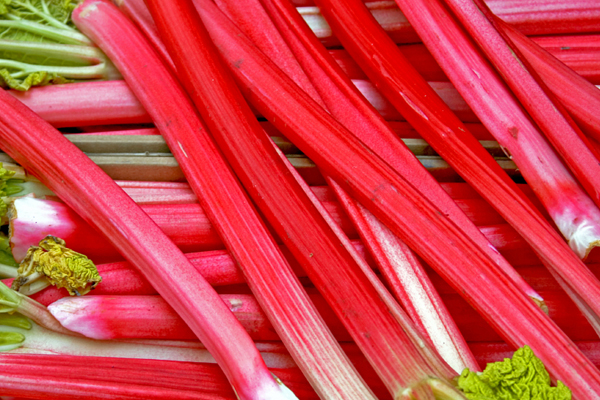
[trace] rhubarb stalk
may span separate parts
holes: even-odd
[[[278,248],[226,162],[182,88],[130,20],[109,2],[91,0],[81,4],[73,16],[76,25],[102,48],[119,69],[135,94],[153,117],[154,122],[180,164],[191,187],[198,196],[202,206],[245,275],[248,283],[282,339],[295,357],[296,361],[317,391],[334,397],[341,396],[368,398],[372,396],[329,332]],[[228,118],[226,110],[220,108],[214,118]],[[172,5],[171,12],[180,9]],[[180,21],[173,26],[181,26]]]
[[[349,137],[347,133],[293,84],[232,29],[228,31],[214,16],[209,18],[203,2],[199,4],[204,23],[243,90],[246,97],[297,146],[323,169],[344,184],[344,188],[398,235],[467,297],[493,325],[515,345],[519,343],[531,345],[556,376],[579,393],[594,396],[598,375],[581,354],[575,351],[565,337],[528,298],[518,292],[515,287],[508,283],[504,274],[496,272],[489,258],[476,250],[471,240],[461,235],[458,229],[430,207],[430,203],[402,181],[386,167],[367,154],[363,144]],[[564,366],[568,364],[581,366],[580,361],[587,365],[570,376]],[[458,235],[450,246],[448,240],[432,241],[421,238],[443,238],[447,235]],[[474,281],[481,278],[484,270],[487,283]],[[467,258],[454,246],[458,246],[468,253]],[[478,171],[484,166],[475,162],[474,170]],[[489,301],[491,295],[495,299],[492,306]],[[425,210],[430,218],[422,218]],[[417,207],[407,199],[419,203]],[[546,334],[552,330],[551,340]],[[232,64],[243,58],[243,63]],[[456,267],[460,259],[461,268]],[[556,362],[558,356],[563,360]],[[452,273],[461,270],[460,274]]]
[[[442,357],[458,372],[466,368],[479,369],[461,336],[424,273],[420,264],[407,246],[400,241],[384,227],[367,211],[350,198],[332,179],[328,177],[328,182],[356,227],[388,282],[394,282],[391,286],[395,295],[401,301],[423,336],[429,338]],[[355,93],[350,82],[344,81],[350,93],[338,94],[337,87],[318,71],[319,67],[307,63],[306,54],[298,51],[298,43],[293,43],[298,58],[318,91],[320,96],[325,102],[329,111],[359,137],[366,138],[372,127],[368,118],[361,118],[361,109],[346,105],[346,99]],[[243,11],[235,3],[222,0],[217,3],[227,5],[226,10],[238,9],[234,17],[230,16],[251,38],[254,31],[252,21],[256,19],[269,19],[259,1],[252,2],[252,7],[245,7]],[[278,42],[276,48],[254,38],[254,43],[272,60],[295,58],[286,43]],[[396,152],[392,145],[398,141],[389,129],[387,138],[377,136],[371,140],[362,140],[369,144],[380,141],[389,143],[392,148],[387,154]],[[282,23],[274,17],[274,22],[285,35],[288,42],[292,41],[299,36],[293,32],[286,32]],[[276,62],[281,69],[295,81],[299,81],[298,75],[305,75]],[[280,33],[272,27],[270,37],[281,37]],[[417,165],[416,159],[411,155],[412,166]],[[289,7],[290,11],[299,17],[293,7]],[[261,31],[266,30],[266,24],[261,24]],[[248,13],[248,8],[252,8],[252,13]],[[405,291],[402,282],[407,285]]]
[[[460,92],[507,153],[512,157],[565,236],[569,239],[569,244],[579,257],[586,256],[599,238],[600,211],[584,192],[540,133],[503,83],[440,4],[436,0],[426,2],[417,0],[410,2],[397,0],[426,44]],[[575,255],[571,253],[557,235],[547,235],[555,244],[546,246],[540,256],[588,318],[596,330],[600,333],[600,307],[596,307],[600,298],[600,282]]]
[[[179,1],[177,7],[168,7],[163,3],[150,1],[149,8],[174,60],[182,80],[188,82],[193,89],[189,91],[196,105],[211,127],[213,135],[248,191],[289,249],[301,262],[315,286],[322,292],[393,395],[406,391],[406,398],[413,392],[425,395],[429,392],[430,380],[447,384],[443,379],[449,377],[448,366],[430,365],[388,309],[381,296],[364,276],[364,272],[313,204],[302,187],[289,172],[269,138],[262,130],[232,79],[220,63],[220,58],[190,1]],[[220,118],[216,113],[217,108],[224,115]],[[350,305],[345,299],[357,299]],[[399,349],[396,352],[382,349]]]
[[[184,319],[213,353],[241,397],[251,397],[258,393],[282,394],[282,390],[265,366],[249,337],[214,291],[177,248],[139,207],[102,171],[86,156],[59,133],[20,102],[5,92],[0,94],[0,146],[4,150],[66,202],[80,215],[108,237],[111,243],[144,274],[151,283]]]
[[[518,98],[525,108],[595,203],[600,206],[600,165],[587,144],[587,140],[568,114],[563,106],[559,103],[513,43],[499,23],[495,23],[495,17],[483,1],[475,1],[447,0],[446,3],[502,76],[514,94]],[[585,213],[589,208],[582,206],[566,205],[561,209],[562,203],[548,199],[549,212],[559,214],[554,219],[562,232],[573,230],[567,221],[580,219],[576,213]],[[584,230],[598,230],[598,222],[586,221]],[[565,197],[569,199],[572,195],[569,189]],[[582,251],[578,249],[578,254],[582,257]],[[546,197],[542,193],[539,197]],[[523,136],[518,132],[518,137]]]

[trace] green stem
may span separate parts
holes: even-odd
[[[60,29],[38,23],[31,21],[22,20],[18,19],[14,16],[9,14],[5,16],[12,20],[0,20],[0,28],[9,28],[18,29],[37,34],[46,38],[51,39],[64,44],[79,44],[92,45],[93,43],[84,35],[76,31]]]
[[[50,73],[54,73],[65,78],[72,79],[106,79],[110,73],[112,73],[111,69],[107,67],[107,64],[103,63],[91,66],[76,67],[54,66],[35,65],[16,61],[0,59],[0,68],[18,69],[18,71],[10,74],[13,78],[23,78],[32,73],[41,71],[45,71]]]
[[[82,65],[95,65],[106,61],[104,54],[97,48],[89,46],[66,44],[60,44],[33,42],[28,42],[8,40],[0,40],[0,51],[4,51],[17,52],[24,55],[43,56],[58,59],[69,62],[78,62]]]
[[[0,277],[5,278],[15,278],[17,275],[17,268],[9,265],[4,264],[0,264]]]

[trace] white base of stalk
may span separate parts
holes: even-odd
[[[199,341],[175,341],[163,340],[159,341],[145,340],[118,340],[103,341],[61,334],[47,330],[32,322],[31,331],[7,326],[0,326],[0,332],[17,332],[23,334],[26,338],[21,347],[10,351],[12,353],[59,354],[78,356],[91,356],[148,359],[208,363],[217,363],[214,359]],[[260,353],[269,368],[288,368],[297,366],[288,354]]]

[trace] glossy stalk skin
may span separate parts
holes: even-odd
[[[597,32],[597,21],[600,15],[600,8],[596,0],[563,0],[544,3],[545,7],[540,10],[539,3],[522,0],[509,1],[505,0],[488,0],[487,3],[497,15],[514,26],[526,35],[543,35]],[[370,1],[365,3],[373,16],[382,26],[391,39],[398,43],[414,43],[420,41],[412,26],[393,1]],[[332,30],[323,17],[318,7],[310,6],[297,8],[299,12],[322,42],[329,46],[339,46],[339,41]]]
[[[163,62],[170,67],[172,72],[175,73],[175,66],[173,63],[166,47],[160,39],[156,26],[148,9],[143,2],[134,2],[121,0],[117,0],[113,3],[118,6],[132,21],[134,21],[140,30],[153,45],[154,49],[160,57]]]
[[[467,367],[474,371],[479,368],[466,344],[425,274],[421,273],[422,267],[410,249],[386,229],[366,210],[362,214],[358,209],[359,205],[354,201],[331,179],[327,177],[329,185],[335,193],[345,211],[350,217],[362,240],[366,244],[388,282],[394,282],[392,293],[401,301],[422,337],[427,338],[442,357],[458,374]],[[329,87],[325,89],[325,81],[311,75],[313,85],[296,60],[293,53],[259,1],[246,1],[242,8],[241,3],[220,0],[216,3],[240,29],[285,73],[319,104],[325,100],[324,108],[343,121],[350,122],[343,117],[361,111],[337,106],[345,97],[331,96]],[[366,129],[369,124],[359,123],[346,125],[351,130],[356,131],[358,135]],[[388,143],[399,142],[388,129],[388,138],[393,137]],[[399,282],[410,283],[411,287],[404,290]],[[422,168],[416,159],[411,156],[414,165]],[[300,18],[295,9],[290,6],[291,11]],[[480,235],[479,231],[473,225],[473,230]],[[279,25],[279,29],[283,31],[281,24],[274,22]],[[347,82],[347,86],[352,86],[352,82]]]
[[[541,48],[575,72],[591,84],[600,84],[600,63],[598,59],[600,48],[596,41],[600,40],[600,35],[585,35],[591,40],[584,42],[579,42],[575,36],[562,36],[528,37],[528,41],[535,43]],[[408,60],[427,81],[448,81],[448,78],[427,49],[423,44],[407,44],[397,46]],[[367,79],[366,75],[358,65],[344,49],[328,49],[330,54],[350,79]],[[515,30],[511,25],[505,24],[514,32]],[[586,44],[590,47],[579,47]]]
[[[198,196],[202,206],[225,245],[242,269],[253,292],[298,363],[316,387],[336,382],[330,389],[347,388],[356,383],[361,387],[361,380],[353,374],[353,368],[331,335],[251,203],[179,83],[156,55],[146,40],[129,19],[108,1],[91,1],[81,4],[73,18],[75,24],[103,50],[118,68],[149,113],[181,166],[191,187]],[[236,387],[236,393],[242,398],[259,398],[263,396],[287,396],[283,391],[267,393]],[[360,393],[368,396],[369,391],[366,387]],[[235,383],[236,376],[230,374],[230,379]],[[226,110],[218,110],[224,117]]]
[[[2,353],[0,357],[0,363],[3,372],[0,376],[3,396],[16,396],[37,399],[68,400],[101,399],[124,400],[161,400],[165,399],[182,400],[235,400],[236,396],[223,373],[217,365],[204,363],[87,356],[32,354],[10,354]],[[297,368],[274,369],[271,370],[304,399],[319,399]]]
[[[103,340],[122,339],[193,340],[195,336],[173,310],[157,295],[130,295],[125,293],[120,295],[88,295],[80,297],[64,297],[48,305],[49,312],[66,328],[90,338]],[[549,317],[574,341],[597,340],[597,335],[582,313],[574,309],[575,305],[563,291],[541,288],[546,277],[527,272],[527,277],[532,284],[537,286],[539,281],[540,291],[546,297]],[[252,295],[225,293],[220,295],[252,338],[256,341],[280,341],[279,337]],[[448,293],[444,291],[441,295],[441,300],[445,302],[451,316],[468,342],[502,341],[501,337],[455,292]],[[336,339],[341,342],[353,342],[352,338],[322,297],[317,294],[310,294],[311,299],[323,317]],[[435,287],[444,290],[444,284]]]
[[[596,111],[600,105],[600,92],[596,86],[585,79],[574,70],[541,47],[508,24],[501,24],[505,32],[519,49],[555,96],[565,107],[584,132],[595,139],[600,139],[600,118]],[[600,47],[600,43],[594,44]]]
[[[78,297],[65,297],[50,304],[47,309],[66,328],[89,338],[101,340],[125,339],[195,340],[195,336],[185,324],[160,296],[152,295],[89,295]],[[227,304],[254,341],[281,341],[272,325],[254,297],[248,294],[221,294],[222,301]],[[320,295],[310,295],[313,301],[326,321],[337,341],[353,341],[347,331]]]
[[[478,238],[482,248],[491,250],[487,242],[443,191],[430,175],[423,170],[410,153],[395,137],[387,125],[362,98],[343,75],[294,10],[286,1],[263,1],[271,15],[305,69],[313,79],[322,97],[335,117],[342,122],[377,154],[396,170],[408,177],[413,185],[425,193],[448,215],[464,229],[468,230],[472,238]],[[381,247],[376,245],[377,240],[366,241],[364,237],[365,243],[373,243],[372,251],[377,247],[381,256],[384,247],[398,256],[394,260],[415,260],[414,256],[405,250],[401,244],[396,245],[393,251],[388,244],[395,240],[391,234],[390,239],[381,241],[387,243]],[[435,336],[440,338],[441,342],[455,342],[459,349],[466,346],[459,336],[452,333],[452,329],[444,329],[439,326]],[[434,289],[428,285],[426,281],[422,281],[423,292],[427,292],[432,300],[427,307],[441,306],[438,313],[443,320],[445,313],[440,301],[434,297]],[[396,281],[397,295],[406,295],[408,291],[400,290],[397,273],[387,275],[387,279]],[[436,314],[429,310],[424,312],[421,321],[427,321],[432,330],[433,326],[427,316]],[[507,270],[512,271],[511,267],[501,259],[497,258],[497,262]],[[526,284],[522,283],[523,292],[536,296]],[[384,272],[392,270],[393,262],[385,262]],[[361,217],[355,212],[357,218],[365,221],[369,218],[368,213]],[[512,272],[516,282],[522,282],[518,275]],[[402,272],[402,277],[408,281],[408,273]],[[415,272],[420,270],[420,265],[414,263]],[[467,364],[469,363],[468,351],[464,351]],[[440,332],[448,334],[455,339],[450,340]],[[407,309],[416,311],[415,307],[406,305]],[[447,322],[441,326],[452,327],[451,323]],[[381,234],[385,229],[373,229]],[[416,272],[415,276],[423,276],[423,273]],[[414,282],[420,281],[413,277]],[[412,298],[423,298],[419,296]]]
[[[116,249],[91,226],[80,218],[75,212],[63,203],[50,200],[24,198],[15,200],[15,208],[20,217],[10,219],[12,253],[19,261],[26,253],[27,249],[49,234],[63,238],[73,250],[85,254],[96,263],[107,263],[124,259]],[[184,204],[157,204],[143,205],[142,209],[149,215],[176,245],[186,253],[222,249],[224,245],[199,203],[186,203]],[[503,222],[502,218],[481,199],[458,199],[461,209],[477,224],[485,237],[500,251],[515,249],[527,249],[527,245],[512,228]],[[337,201],[320,200],[331,217],[351,239],[357,238],[357,232]],[[326,190],[317,196],[329,196]]]
[[[134,265],[138,268],[161,295],[183,318],[221,363],[223,369],[241,381],[243,386],[252,387],[256,390],[264,385],[264,380],[274,381],[249,337],[212,288],[193,267],[181,252],[162,232],[156,225],[117,185],[86,156],[66,139],[60,133],[7,93],[1,92],[0,147],[62,199],[95,228],[104,233],[111,243]]]
[[[424,384],[429,376],[447,379],[447,365],[442,372],[431,366],[406,332],[406,328],[397,321],[380,294],[366,277],[361,267],[343,243],[282,160],[278,152],[261,129],[224,65],[191,1],[183,0],[174,5],[149,0],[148,6],[174,60],[181,79],[189,83],[191,97],[202,115],[210,119],[211,132],[248,192],[288,248],[300,262],[310,278],[337,314],[393,396],[399,396],[403,391],[428,393]],[[322,392],[320,384],[309,378],[316,390],[326,396],[332,396],[333,390]],[[347,396],[359,396],[357,388],[349,388]],[[215,13],[219,12],[216,6],[207,2],[206,6],[212,7]],[[223,14],[220,20],[227,20]]]
[[[152,122],[151,118],[139,101],[123,81],[105,81],[103,82],[88,82],[40,87],[33,88],[26,92],[8,91],[13,95],[54,126],[59,128],[68,127],[82,127],[100,125],[146,123]],[[357,79],[353,82],[361,92],[376,108],[386,119],[394,121],[403,120],[402,116],[385,100],[369,81]],[[455,112],[467,122],[477,122],[477,119],[453,87],[447,82],[431,82],[432,87],[438,92]]]
[[[73,83],[62,85],[52,85],[36,88],[27,92],[7,91],[29,107],[50,124],[58,128],[75,126],[148,123],[152,121],[143,107],[124,81],[118,80],[116,81],[106,81]]]
[[[588,145],[587,139],[560,103],[545,85],[542,80],[504,31],[500,23],[496,23],[496,18],[482,1],[447,0],[446,4],[455,14],[458,20],[498,71],[512,93],[520,102],[562,159],[579,183],[584,188],[595,205],[600,206],[600,165]],[[590,234],[591,240],[598,241],[595,237],[598,233],[599,219],[592,219],[593,211],[599,213],[598,208],[594,210],[583,202],[572,187],[564,187],[566,193],[564,203],[559,200],[553,200],[549,194],[539,192],[538,196],[547,203],[546,207],[553,217],[563,234],[570,240],[566,234],[579,219],[585,218],[583,231],[594,231]],[[591,249],[582,250],[579,245],[575,248],[571,242],[571,246],[583,259]],[[524,135],[518,130],[516,141],[525,140]],[[572,198],[579,201],[570,205]],[[554,190],[562,191],[562,186]]]
[[[487,319],[515,345],[528,343],[547,365],[555,364],[551,370],[568,385],[594,396],[597,391],[598,374],[581,353],[575,350],[567,339],[534,304],[509,283],[504,275],[493,271],[491,260],[474,249],[473,242],[462,238],[454,243],[470,254],[466,261],[455,247],[447,248],[447,240],[436,244],[416,239],[425,236],[430,238],[443,237],[449,234],[461,236],[460,232],[444,218],[429,208],[429,203],[366,153],[363,146],[347,136],[346,132],[315,105],[279,72],[271,66],[268,60],[257,54],[235,33],[230,35],[212,17],[202,18],[211,35],[243,90],[247,99],[285,133],[286,137],[328,173],[344,184],[344,188],[413,248],[423,258],[462,291]],[[581,368],[571,376],[571,370],[565,371],[564,365],[576,365]],[[488,280],[486,284],[477,281],[483,272]],[[243,63],[235,68],[231,65],[242,57]],[[414,203],[406,202],[409,198],[419,204],[419,212],[414,207]],[[436,229],[427,234],[413,230]],[[430,218],[421,218],[425,209]],[[493,308],[489,302],[490,296],[495,299]],[[483,165],[476,164],[473,168],[479,171]],[[309,133],[315,137],[304,136],[299,133]],[[446,268],[449,258],[453,267]],[[460,269],[462,274],[451,273]],[[464,261],[458,268],[459,259]],[[372,197],[376,187],[377,195]],[[352,9],[345,4],[344,9]],[[206,10],[200,9],[202,16]]]
[[[546,229],[547,235],[538,235],[536,244],[545,244],[537,248],[545,265],[565,283],[565,288],[600,333],[600,282],[578,258],[585,256],[600,238],[600,211],[586,194],[536,127],[497,74],[473,45],[441,3],[436,0],[424,1],[397,1],[421,37],[455,85],[499,143],[518,165],[529,184],[544,204],[564,236],[568,239],[572,252],[557,234],[551,235],[551,230]]]

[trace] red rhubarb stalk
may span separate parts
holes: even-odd
[[[581,76],[581,72],[573,70],[532,41],[510,25],[500,23],[506,33],[557,98],[566,108],[585,133],[600,140],[600,118],[596,111],[600,105],[600,90]],[[599,47],[598,43],[594,44]]]
[[[319,393],[326,393],[330,396],[344,396],[360,398],[372,397],[369,390],[358,376],[319,316],[280,251],[226,163],[181,87],[132,23],[110,2],[93,0],[82,3],[72,16],[75,24],[103,49],[120,71],[136,95],[145,106],[182,168],[191,187],[198,196],[203,208],[234,258],[243,270],[249,285],[298,364]],[[216,118],[228,118],[227,111],[223,109],[214,114]],[[180,27],[180,21],[173,24]]]
[[[541,10],[538,3],[522,0],[489,0],[488,3],[494,13],[527,35],[569,34],[591,32],[597,32],[597,21],[600,15],[600,6],[595,0],[562,0],[545,3],[545,7]],[[374,1],[365,3],[372,15],[396,43],[414,43],[420,40],[408,20],[393,1]],[[327,22],[318,7],[298,7],[299,12],[319,38],[327,45],[340,45]]]
[[[407,2],[403,0],[397,1],[449,77],[483,122],[519,167],[529,184],[542,201],[578,256],[583,258],[599,238],[594,233],[600,234],[600,211],[586,195],[555,153],[500,79],[482,57],[437,0]],[[541,257],[550,270],[565,287],[593,325],[600,333],[600,307],[596,307],[600,298],[600,282],[572,252],[568,249],[557,235],[545,235],[556,244],[544,246]]]
[[[548,53],[559,60],[586,80],[594,84],[600,84],[600,64],[598,55],[600,51],[598,43],[600,35],[586,35],[589,41],[580,41],[578,36],[568,36],[530,37],[529,39],[543,48]],[[400,50],[414,67],[419,70],[420,74],[428,81],[448,81],[448,78],[427,49],[423,44],[407,44],[398,46]],[[329,49],[329,53],[340,66],[347,76],[352,79],[368,79],[365,74],[355,61],[351,57],[345,49]],[[514,32],[515,28],[511,25],[505,24]]]
[[[146,276],[149,281],[183,318],[210,350],[220,364],[239,395],[244,398],[258,395],[284,397],[283,390],[270,374],[247,334],[211,287],[193,267],[177,247],[169,240],[149,217],[101,170],[85,155],[53,128],[15,98],[4,92],[0,94],[0,146],[14,159],[34,175],[98,230],[104,233],[111,243]]]
[[[369,212],[348,196],[331,178],[329,183],[356,227],[362,239],[366,244],[397,298],[401,301],[423,336],[428,338],[443,358],[459,373],[466,367],[475,370],[479,368],[454,324],[411,250],[388,230]],[[338,70],[331,72],[334,78],[330,79],[300,42],[300,37],[307,35],[316,40],[307,46],[322,47],[294,9],[285,2],[287,12],[297,17],[295,23],[303,26],[305,31],[299,33],[290,28],[268,2],[264,2],[271,8],[271,16],[288,43],[293,51],[315,86],[330,112],[351,131],[392,166],[408,164],[415,169],[412,174],[417,182],[424,176],[431,179],[430,174],[420,174],[415,171],[425,172],[423,168],[404,146],[399,151],[395,145],[398,141],[372,108],[365,105],[363,99],[353,87],[352,83],[342,78],[343,74]],[[283,45],[278,49],[270,49],[255,41],[257,45],[273,60],[272,52],[284,52]],[[396,163],[395,159],[385,156],[398,152],[410,159]],[[258,2],[254,15],[264,13]],[[385,151],[375,144],[389,143]],[[473,226],[474,235],[482,237],[478,230]],[[314,50],[316,57],[327,55]],[[333,66],[333,62],[328,59],[324,63]],[[290,77],[295,78],[290,72],[282,68]],[[274,32],[270,35],[279,36],[279,32]],[[242,13],[246,18],[251,19],[246,13]],[[247,26],[251,26],[248,20]]]
[[[562,158],[579,182],[585,189],[593,201],[600,206],[600,165],[587,144],[587,140],[560,103],[555,98],[514,44],[499,23],[495,23],[495,17],[483,1],[446,0],[446,3],[455,14],[466,30],[499,72],[509,87]],[[549,199],[547,208],[551,214],[557,213],[553,218],[562,232],[574,232],[577,236],[579,230],[569,222],[582,219],[583,231],[593,231],[590,242],[597,240],[596,235],[600,234],[600,223],[592,218],[588,207],[567,204]],[[590,249],[571,245],[581,258],[585,257]],[[567,187],[564,199],[568,201],[578,197],[571,188]],[[523,137],[520,126],[515,127],[519,130],[512,136],[519,136],[514,141],[520,141]],[[538,193],[544,202],[547,194]],[[563,187],[557,187],[553,189],[561,193]],[[583,218],[577,215],[582,212]],[[570,236],[564,235],[570,240]]]
[[[242,182],[286,245],[303,266],[314,284],[323,294],[390,391],[393,396],[409,396],[413,393],[428,396],[433,381],[442,386],[449,384],[444,380],[451,376],[447,366],[435,359],[431,361],[424,359],[420,350],[390,312],[379,291],[372,286],[365,273],[372,273],[368,267],[361,267],[330,226],[284,163],[279,154],[256,120],[226,69],[220,62],[220,58],[190,1],[179,1],[176,7],[166,7],[165,3],[149,1],[149,8],[174,60],[182,80],[189,82],[192,99],[211,127],[211,131]],[[216,117],[216,110],[221,110],[222,118]],[[351,304],[347,302],[350,298],[357,299]],[[218,13],[216,6],[209,5]],[[232,110],[226,115],[226,109]]]
[[[2,396],[17,396],[58,400],[110,399],[129,400],[133,399],[148,400],[233,400],[237,398],[226,377],[217,365],[206,363],[109,357],[87,355],[55,354],[0,354],[0,364],[3,371],[0,375],[0,384],[3,388]],[[319,399],[297,368],[275,368],[271,370],[304,399]]]
[[[490,259],[479,251],[470,239],[464,236],[409,185],[402,181],[385,166],[368,154],[362,144],[349,137],[348,133],[308,98],[264,57],[257,54],[251,45],[247,45],[236,31],[225,29],[213,16],[209,17],[203,3],[198,3],[204,23],[242,88],[246,97],[297,146],[321,168],[344,184],[344,189],[356,198],[431,265],[436,268],[479,309],[483,316],[515,345],[529,344],[551,370],[553,374],[579,393],[594,396],[597,391],[598,376],[595,370],[564,336],[531,301],[510,284],[504,274],[496,272]],[[477,172],[483,165],[469,160]],[[565,365],[577,365],[577,369],[565,369]],[[238,59],[243,59],[244,63],[233,65]],[[452,235],[456,240],[440,239]],[[490,296],[495,299],[492,306],[489,301]],[[487,282],[478,282],[484,275]],[[424,210],[429,217],[423,217]]]

